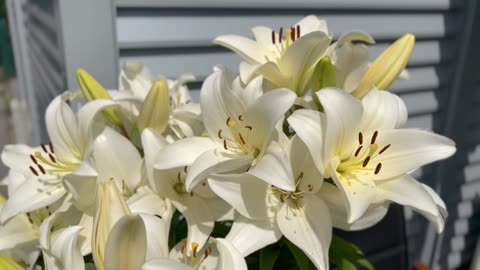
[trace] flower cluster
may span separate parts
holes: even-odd
[[[119,90],[106,90],[83,69],[76,74],[81,91],[68,91],[54,99],[47,108],[45,119],[50,142],[33,148],[25,145],[6,145],[1,155],[3,163],[11,169],[4,182],[8,187],[8,201],[2,197],[0,217],[0,264],[11,270],[43,261],[45,269],[227,269],[247,269],[245,257],[282,239],[303,252],[317,269],[329,269],[329,250],[332,239],[332,229],[359,230],[371,227],[383,218],[392,202],[411,207],[435,224],[442,231],[447,213],[444,204],[431,188],[418,182],[408,173],[426,164],[452,156],[456,145],[449,139],[431,132],[403,127],[407,119],[406,106],[398,96],[386,91],[397,78],[407,74],[404,69],[413,49],[414,37],[408,34],[396,41],[371,63],[366,46],[375,42],[370,35],[360,32],[347,33],[333,42],[325,22],[314,16],[307,16],[292,27],[276,31],[262,25],[251,29],[256,40],[234,35],[219,36],[213,42],[233,50],[243,58],[238,75],[218,65],[202,85],[200,103],[194,103],[185,84],[196,79],[190,74],[174,80],[151,75],[142,64],[127,63],[123,66],[119,80]],[[172,232],[182,222],[187,223],[186,231],[180,237]],[[216,224],[224,224],[229,230],[223,235],[215,233]]]

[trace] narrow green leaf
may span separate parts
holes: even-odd
[[[306,270],[315,269],[315,268],[313,264],[307,256],[306,256],[302,250],[301,250],[295,245],[285,238],[283,238],[283,240],[290,251],[292,255],[293,255],[300,270]]]
[[[260,250],[260,270],[272,270],[275,264],[275,263],[278,258],[280,254],[280,249],[279,249],[274,245],[270,245]]]

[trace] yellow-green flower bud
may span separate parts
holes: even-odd
[[[381,90],[387,90],[398,77],[405,68],[414,48],[415,38],[412,34],[406,34],[396,41],[377,57],[371,65],[355,90],[352,94],[360,99],[374,86]]]
[[[335,68],[331,61],[330,57],[323,57],[317,64],[315,68],[312,76],[311,83],[312,96],[315,103],[318,109],[321,110],[322,107],[318,98],[315,93],[320,90],[324,88],[331,87],[336,87],[336,75]]]
[[[25,268],[21,266],[14,261],[9,257],[3,253],[0,253],[0,269],[7,270],[21,270],[25,269]]]
[[[89,73],[82,69],[78,69],[77,72],[77,80],[81,90],[83,94],[87,101],[90,101],[98,99],[107,99],[111,100],[112,98],[108,93]],[[103,110],[102,113],[108,121],[117,126],[122,126],[122,122],[117,113],[117,109],[111,107]]]
[[[153,85],[146,97],[140,112],[137,123],[137,127],[140,133],[146,128],[152,128],[161,133],[165,130],[168,125],[169,113],[170,108],[169,93],[167,83],[165,80],[157,80]]]

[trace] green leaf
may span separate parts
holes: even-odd
[[[276,246],[275,245],[271,245],[261,249],[260,254],[260,270],[269,270],[273,269],[274,265],[280,254],[280,249],[276,248]]]
[[[364,269],[371,270],[375,269],[373,265],[366,259],[364,254],[359,247],[354,244],[343,239],[333,234],[332,240],[329,251],[330,262],[344,270],[356,270],[358,269],[356,265],[360,266]]]
[[[300,270],[306,270],[315,269],[315,268],[313,264],[307,256],[306,256],[302,250],[301,250],[295,245],[285,238],[283,238],[283,240],[290,251],[292,255],[293,255]]]

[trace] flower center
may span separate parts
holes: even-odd
[[[207,257],[211,254],[213,250],[212,247],[208,246],[205,249],[203,256],[198,257],[198,250],[199,244],[195,242],[191,242],[191,248],[192,252],[189,256],[186,251],[187,243],[188,242],[184,239],[182,242],[181,252],[183,261],[182,262],[186,265],[188,265],[194,268],[195,270],[200,269],[201,266]]]
[[[38,235],[38,230],[40,226],[45,219],[51,215],[51,212],[49,206],[46,206],[46,207],[34,210],[26,213],[28,219],[32,226],[32,228],[36,235]]]
[[[253,127],[249,125],[242,125],[243,120],[242,115],[238,115],[239,124],[234,120],[230,117],[227,117],[226,124],[234,138],[230,138],[222,134],[222,129],[218,130],[217,135],[219,139],[223,140],[223,145],[225,150],[230,150],[239,153],[253,153],[256,158],[260,152],[257,148],[250,146],[248,142],[249,136],[253,129]]]
[[[78,164],[67,162],[62,161],[56,158],[54,151],[53,145],[51,143],[47,145],[41,144],[43,152],[37,151],[30,155],[30,159],[32,160],[33,164],[29,168],[32,173],[37,176],[49,174],[59,176],[63,176],[75,170]]]
[[[298,39],[300,38],[301,34],[301,32],[300,25],[297,25],[286,29],[285,34],[285,40],[283,36],[284,35],[282,26],[280,29],[277,36],[275,31],[272,31],[271,35],[273,47],[274,49],[275,59],[268,59],[268,57],[267,56],[267,61],[272,61],[272,60],[278,63],[280,62],[280,59],[284,54],[290,45]]]
[[[376,176],[381,171],[382,167],[382,163],[375,163],[375,158],[387,151],[392,144],[384,145],[379,151],[379,146],[375,143],[378,136],[378,131],[375,131],[372,136],[369,144],[364,144],[363,135],[360,131],[358,134],[358,146],[355,150],[354,155],[342,161],[337,168],[337,171],[340,173],[353,170],[369,171],[373,171]]]
[[[301,190],[299,186],[303,178],[304,174],[305,173],[301,172],[300,173],[296,179],[296,187],[295,191],[288,191],[272,186],[272,190],[274,194],[277,194],[281,202],[284,203],[289,200],[291,201],[296,208],[299,208],[301,199],[303,199],[303,194],[307,193],[308,192],[312,192],[314,188],[312,184],[308,184],[307,189]]]

